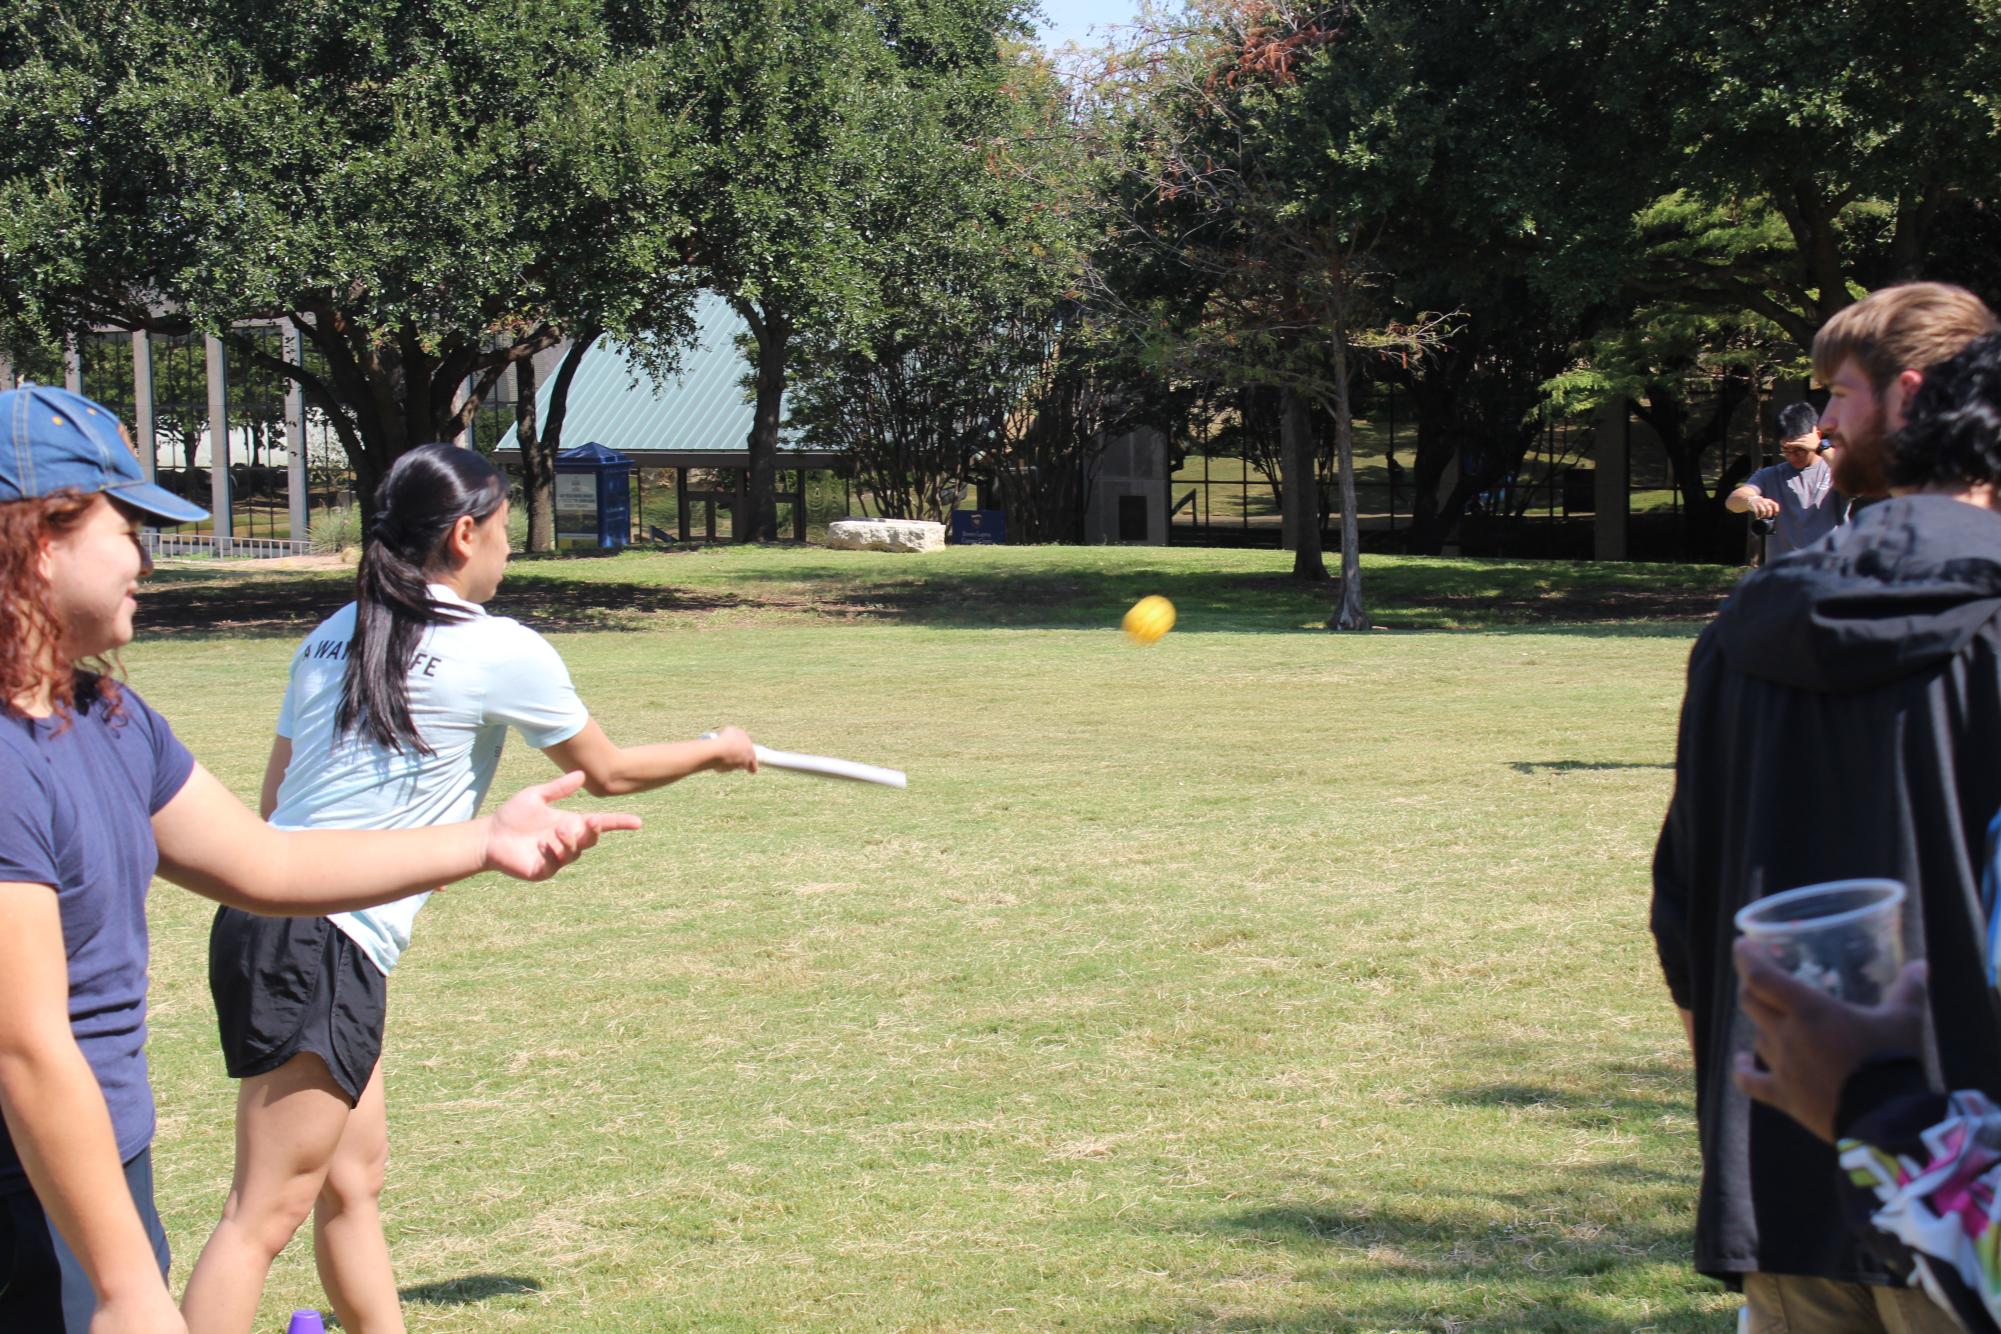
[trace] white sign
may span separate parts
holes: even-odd
[[[554,479],[557,538],[579,538],[594,542],[597,538],[597,498],[596,475],[589,473],[558,473]]]

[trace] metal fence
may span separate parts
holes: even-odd
[[[147,528],[141,530],[141,539],[149,558],[156,560],[166,558],[205,557],[223,559],[272,559],[312,554],[312,543],[305,541],[260,537],[218,537],[207,534],[187,534]]]

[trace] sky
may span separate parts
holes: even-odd
[[[1082,45],[1094,45],[1105,41],[1105,28],[1130,23],[1138,12],[1140,0],[1039,0],[1047,22],[1038,25],[1042,44],[1047,49],[1056,49],[1073,40]]]

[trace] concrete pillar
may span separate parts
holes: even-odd
[[[149,483],[157,481],[157,453],[152,370],[149,335],[142,329],[131,334],[134,395],[133,441],[144,477]]]
[[[303,387],[297,380],[289,380],[286,388],[284,414],[288,461],[287,466],[288,508],[291,540],[307,540],[309,524],[309,481],[306,468],[307,446]],[[288,322],[281,326],[281,357],[289,364],[302,365],[301,335],[297,327]]]
[[[69,392],[80,395],[82,391],[81,363],[78,342],[74,335],[66,335],[64,341],[63,357],[64,361],[64,386]]]
[[[1625,560],[1628,554],[1628,524],[1630,457],[1629,406],[1623,397],[1601,407],[1595,425],[1593,453],[1595,491],[1594,558],[1600,560]]]
[[[229,468],[230,452],[227,412],[226,365],[223,344],[213,335],[205,338],[211,482],[211,506],[214,535],[225,540],[233,535]]]

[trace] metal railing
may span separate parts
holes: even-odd
[[[204,557],[222,559],[272,559],[311,554],[313,545],[308,541],[257,537],[244,538],[221,537],[210,534],[182,534],[143,527],[140,538],[150,558]]]

